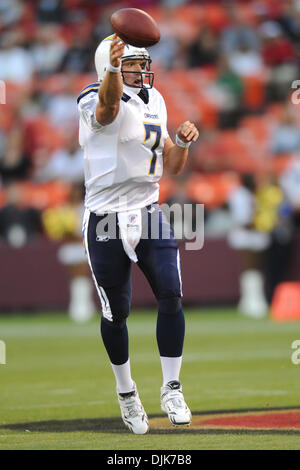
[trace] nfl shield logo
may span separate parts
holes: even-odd
[[[137,216],[135,215],[129,215],[129,222],[132,224],[134,224],[136,221]]]

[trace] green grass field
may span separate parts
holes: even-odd
[[[175,429],[168,425],[162,430],[152,426],[150,433],[143,436],[136,436],[128,432],[122,423],[115,393],[115,383],[99,333],[99,320],[95,319],[86,325],[73,324],[66,314],[48,314],[41,315],[0,315],[0,339],[6,342],[7,365],[0,365],[0,449],[131,449],[171,450],[196,449],[300,449],[300,432],[240,433],[227,430],[223,433],[211,431],[188,432],[187,428]],[[291,363],[292,342],[300,337],[300,323],[276,324],[269,319],[255,320],[244,318],[231,309],[207,310],[195,310],[186,308],[186,337],[181,378],[186,400],[194,414],[207,411],[247,409],[257,408],[262,409],[299,406],[300,366]],[[154,416],[161,415],[159,395],[161,383],[161,371],[155,336],[155,311],[133,311],[128,321],[133,378],[137,383],[140,395],[151,422]]]

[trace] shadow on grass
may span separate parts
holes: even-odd
[[[67,420],[54,420],[30,422],[16,423],[1,425],[0,429],[6,429],[14,431],[29,432],[63,433],[82,432],[105,433],[128,434],[128,430],[125,426],[120,418],[116,417],[110,418],[94,418]],[[154,414],[156,415],[148,415],[150,422],[150,434],[191,434],[218,435],[222,434],[241,435],[271,434],[284,435],[300,435],[300,429],[282,429],[278,428],[270,429],[242,429],[240,428],[236,429],[232,428],[228,429],[211,429],[203,427],[172,427],[165,415]],[[237,413],[253,411],[267,411],[257,408],[249,410],[218,410],[194,412],[192,416],[196,417],[202,415],[226,413]],[[279,407],[268,409],[268,412],[283,410],[295,409],[295,407]],[[156,418],[164,418],[165,425],[156,428]],[[154,420],[152,424],[150,420]]]
[[[112,433],[126,433],[127,431],[121,419],[119,418],[95,418],[89,419],[59,420],[54,420],[18,423],[9,424],[0,426],[0,429],[7,429],[17,431],[57,433],[86,432],[90,432],[101,433],[105,432]]]

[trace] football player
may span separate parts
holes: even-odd
[[[168,134],[166,106],[161,95],[153,86],[154,74],[150,69],[151,60],[147,50],[126,44],[115,35],[102,40],[96,51],[94,59],[99,81],[84,88],[77,99],[80,117],[79,140],[84,150],[85,180],[86,191],[83,229],[85,246],[89,263],[102,306],[101,335],[115,375],[117,394],[124,423],[134,434],[145,434],[149,428],[148,419],[139,397],[136,385],[131,376],[126,319],[130,313],[131,293],[131,261],[136,262],[145,275],[158,302],[158,310],[156,334],[162,369],[161,406],[173,425],[188,425],[191,421],[191,413],[184,399],[179,379],[185,330],[185,322],[181,299],[182,295],[181,284],[179,252],[172,230],[158,205],[159,187],[158,182],[164,170],[176,175],[184,168],[191,142],[195,142],[199,134],[194,124],[188,121],[180,125],[177,131],[175,145]],[[102,230],[105,223],[115,228],[115,235]],[[155,226],[160,230],[154,236],[151,230]],[[141,236],[147,226],[148,233],[148,237]]]

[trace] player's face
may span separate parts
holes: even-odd
[[[124,82],[130,86],[138,87],[142,87],[141,73],[143,73],[147,72],[147,62],[146,60],[136,59],[137,60],[132,60],[124,61],[122,65],[122,70],[124,78]],[[131,73],[126,73],[126,72],[130,72]]]

